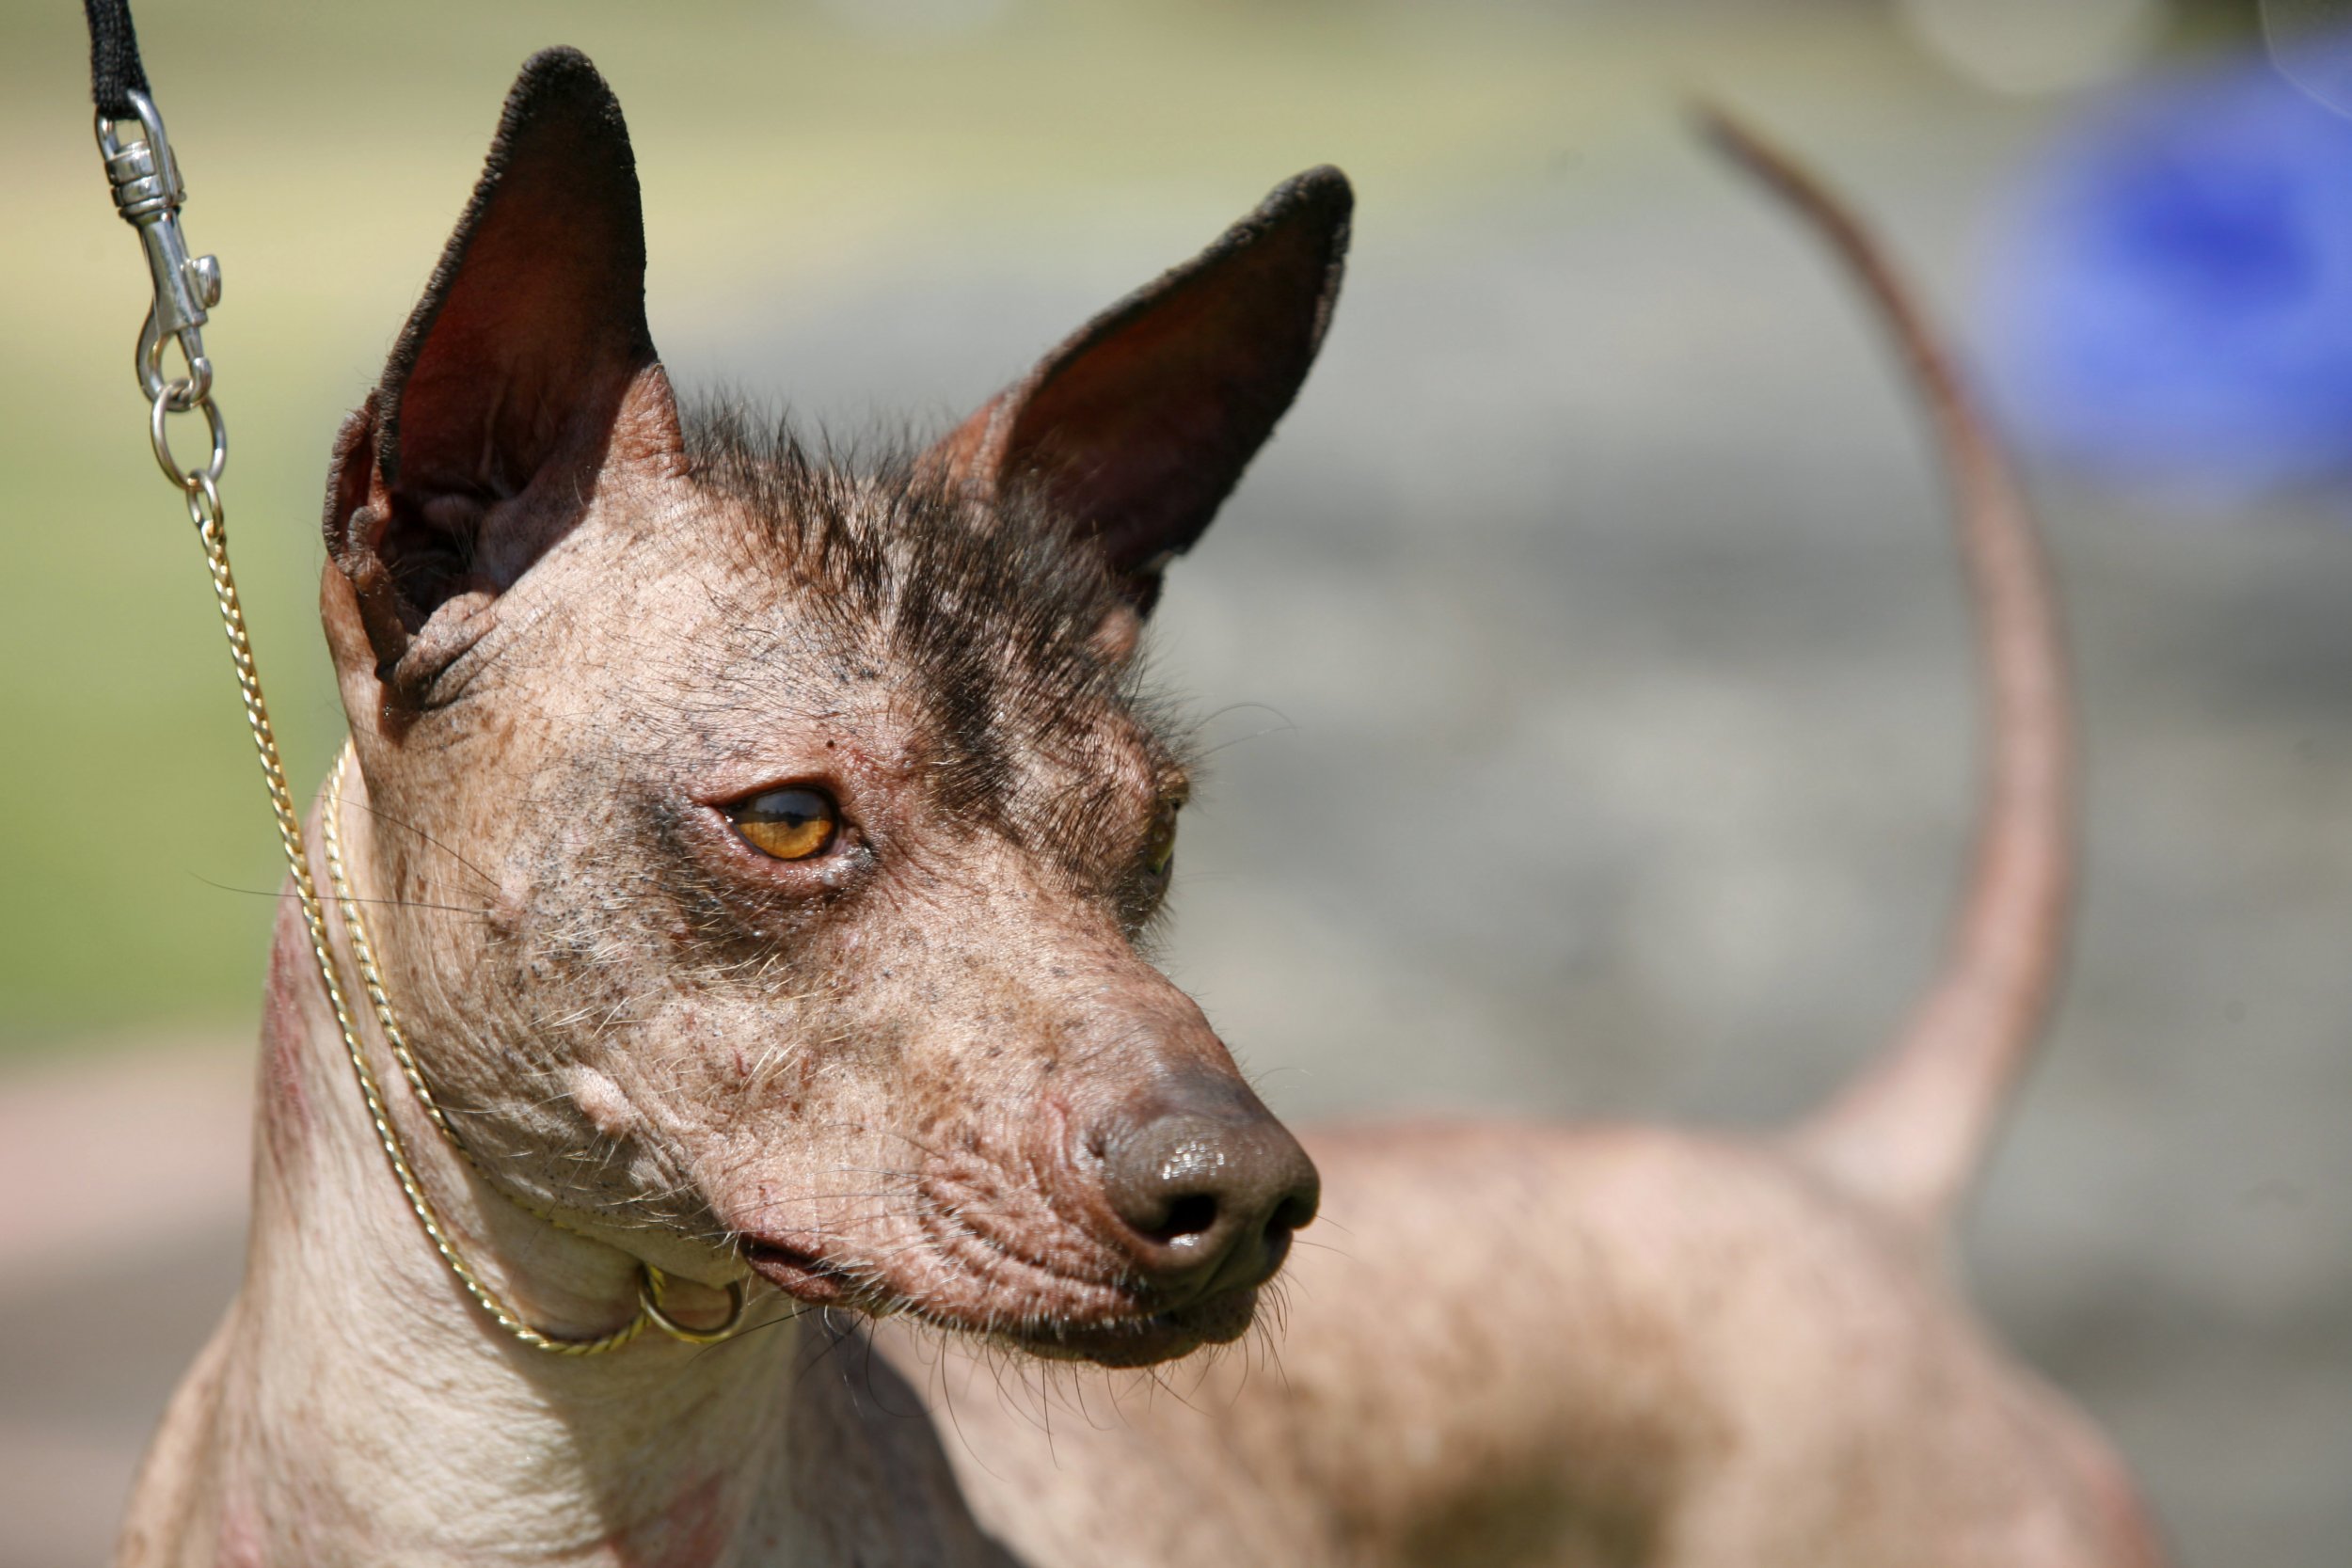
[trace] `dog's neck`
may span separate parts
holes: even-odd
[[[224,1542],[345,1539],[375,1559],[698,1561],[748,1531],[789,1542],[788,1490],[764,1484],[783,1467],[799,1326],[780,1321],[718,1347],[699,1348],[648,1333],[615,1353],[559,1355],[516,1341],[466,1295],[408,1207],[372,1124],[292,902],[278,927],[264,1024],[253,1229],[245,1287],[230,1329],[222,1396]],[[629,1321],[636,1309],[637,1263],[629,1255],[530,1214],[498,1193],[431,1127],[369,1019],[359,1020],[390,1113],[426,1190],[465,1258],[531,1323],[555,1334],[594,1337]],[[364,899],[372,883],[366,808],[356,788],[342,817],[353,892]]]

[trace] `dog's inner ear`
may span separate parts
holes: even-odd
[[[1008,499],[1025,491],[1065,518],[1077,536],[1097,547],[1137,617],[1154,603],[1165,563],[1195,544],[1296,393],[1314,358],[1340,285],[1353,195],[1340,171],[1323,166],[1291,180],[1198,257],[1131,295],[1047,355],[1028,376],[993,400],[934,447],[927,457],[985,500]]]
[[[616,99],[582,55],[553,49],[530,59],[511,90],[479,185],[390,357],[381,386],[344,429],[325,524],[329,553],[352,581],[380,675],[397,687],[419,688],[471,639],[435,619],[461,621],[506,589],[574,525],[614,464],[674,457],[680,448],[675,407],[651,342],[644,309],[644,242],[633,156]]]

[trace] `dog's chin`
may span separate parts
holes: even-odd
[[[747,1243],[743,1254],[754,1271],[778,1290],[807,1305],[837,1307],[886,1316],[905,1315],[937,1328],[1046,1360],[1089,1362],[1109,1368],[1140,1368],[1177,1359],[1207,1346],[1230,1343],[1246,1334],[1255,1320],[1258,1288],[1232,1290],[1155,1312],[1137,1302],[1132,1309],[1026,1316],[1012,1325],[962,1303],[936,1302],[866,1286],[817,1254],[780,1242]]]
[[[1253,1288],[1227,1291],[1161,1313],[1099,1322],[1053,1322],[1025,1325],[1017,1332],[996,1331],[986,1336],[993,1341],[1041,1359],[1088,1362],[1112,1369],[1141,1368],[1178,1359],[1207,1346],[1230,1343],[1243,1336],[1254,1323],[1258,1291]]]

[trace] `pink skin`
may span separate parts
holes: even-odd
[[[300,1159],[308,1140],[313,1115],[295,1046],[302,1037],[298,1020],[301,997],[318,983],[312,957],[299,928],[281,925],[272,944],[264,1004],[263,1036],[274,1047],[262,1056],[259,1096],[267,1112],[262,1119],[270,1133],[265,1154],[282,1168]]]

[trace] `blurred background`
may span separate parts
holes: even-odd
[[[1804,234],[1702,154],[1680,114],[1691,91],[1720,96],[1805,151],[1866,204],[1965,337],[2036,476],[2068,595],[2089,745],[2090,885],[2068,1000],[1966,1230],[1966,1272],[1998,1328],[2116,1435],[2188,1563],[2343,1566],[2352,1528],[2352,135],[2324,3],[2276,5],[2288,74],[2268,66],[2255,6],[2131,0],[825,0],[324,7],[294,0],[142,0],[145,55],[190,184],[193,243],[222,257],[227,298],[208,331],[235,447],[225,487],[257,644],[299,785],[315,784],[340,736],[314,620],[319,486],[333,429],[371,383],[471,182],[514,66],[548,42],[585,47],[628,107],[646,196],[654,332],[683,386],[737,386],[833,429],[946,425],[1095,309],[1199,246],[1296,168],[1338,162],[1360,196],[1346,297],[1308,392],[1203,546],[1176,570],[1153,635],[1158,670],[1204,720],[1215,768],[1186,827],[1170,963],[1287,1116],[1484,1109],[1756,1124],[1809,1107],[1883,1037],[1931,966],[1973,805],[1966,626],[1930,453],[1870,326]],[[90,146],[81,18],[65,0],[8,0],[0,36],[0,1565],[48,1568],[103,1554],[140,1444],[238,1275],[249,1049],[278,866],[193,540],[149,458],[129,359],[147,284]]]

